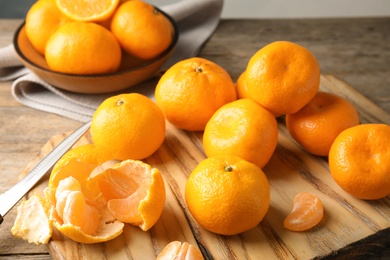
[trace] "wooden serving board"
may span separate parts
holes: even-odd
[[[152,229],[146,232],[130,225],[125,225],[123,234],[114,240],[104,243],[88,245],[74,242],[55,231],[48,247],[53,259],[154,259],[165,246],[173,240],[186,241],[194,245],[198,245],[206,259],[301,259],[319,258],[331,254],[371,235],[385,232],[388,240],[390,225],[390,197],[374,201],[359,200],[349,195],[339,188],[330,175],[326,158],[313,156],[302,150],[291,138],[282,119],[278,119],[279,129],[278,145],[273,156],[264,169],[271,186],[271,202],[269,210],[264,219],[256,228],[236,236],[222,236],[206,231],[198,225],[189,212],[184,199],[184,189],[187,177],[198,163],[205,158],[202,143],[202,132],[181,131],[168,123],[165,141],[159,150],[145,161],[161,171],[165,181],[167,193],[167,200],[161,218]],[[292,209],[292,201],[295,195],[303,191],[311,192],[319,196],[324,206],[325,214],[321,223],[307,232],[292,232],[283,228],[283,221]],[[348,85],[329,75],[321,76],[321,90],[336,93],[350,100],[358,109],[362,123],[374,122],[390,124],[390,116]],[[43,147],[40,155],[27,166],[28,170],[67,135],[66,134],[55,136]],[[91,142],[88,132],[75,146]],[[39,192],[48,183],[46,178],[34,192]]]

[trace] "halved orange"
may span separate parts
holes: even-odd
[[[97,22],[106,20],[112,16],[120,2],[119,0],[101,0],[97,1],[83,0],[56,0],[56,3],[60,11],[69,18],[75,21],[90,22]]]

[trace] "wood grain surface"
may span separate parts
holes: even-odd
[[[186,241],[199,247],[206,259],[307,259],[334,256],[338,250],[344,250],[358,241],[381,232],[387,234],[390,227],[390,197],[369,202],[357,199],[344,192],[333,180],[329,172],[327,158],[314,156],[304,151],[289,135],[283,117],[278,119],[279,131],[278,145],[270,161],[263,169],[267,176],[271,186],[271,201],[270,208],[262,222],[253,229],[235,236],[222,236],[206,231],[192,218],[184,199],[184,189],[187,177],[199,162],[205,158],[202,142],[202,132],[190,132],[181,130],[168,123],[165,142],[156,153],[144,160],[162,172],[167,189],[167,202],[160,219],[150,231],[146,232],[126,224],[123,235],[109,242],[91,245],[77,243],[56,232],[49,244],[49,249],[54,259],[154,259],[167,243],[174,240]],[[301,191],[313,192],[323,201],[325,215],[321,223],[307,232],[294,232],[284,229],[282,224],[284,219],[292,209],[292,201],[295,195]],[[321,76],[321,90],[339,94],[352,102],[357,108],[362,123],[383,123],[390,124],[390,116],[348,85],[329,75]],[[63,134],[52,138],[44,147],[41,154],[32,165],[63,139]],[[91,142],[88,133],[75,146]],[[37,190],[42,190],[46,183],[45,181]]]

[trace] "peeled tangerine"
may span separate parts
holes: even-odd
[[[321,200],[316,196],[310,193],[306,192],[301,192],[295,196],[293,203],[295,204],[291,212],[284,221],[284,227],[292,231],[304,231],[309,229],[313,227],[319,223],[323,217],[323,206]]]
[[[14,236],[25,239],[32,243],[47,243],[51,236],[51,223],[64,235],[78,242],[90,244],[107,241],[119,236],[123,231],[124,223],[129,223],[138,226],[145,231],[151,228],[158,220],[162,212],[165,202],[165,186],[159,170],[143,162],[134,160],[128,160],[120,162],[114,161],[108,161],[97,168],[76,159],[72,159],[57,171],[52,173],[48,186],[45,190],[45,199],[35,196],[23,203],[18,209],[18,214],[12,232]]]

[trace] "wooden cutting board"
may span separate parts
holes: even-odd
[[[328,255],[368,236],[384,232],[389,236],[390,218],[390,197],[374,201],[359,200],[345,193],[333,180],[330,175],[326,158],[313,156],[302,150],[291,138],[285,126],[284,119],[278,119],[279,129],[278,145],[273,156],[264,169],[271,186],[271,202],[269,210],[264,219],[256,228],[236,236],[220,236],[207,231],[200,227],[189,212],[184,199],[184,190],[186,179],[194,168],[205,156],[202,145],[202,133],[182,131],[169,124],[167,125],[166,140],[158,151],[144,161],[161,170],[165,181],[167,193],[167,200],[161,218],[152,229],[146,232],[130,225],[125,225],[123,234],[114,240],[104,243],[89,245],[77,243],[55,232],[48,246],[53,259],[154,259],[169,242],[174,240],[187,241],[194,245],[198,245],[206,259],[307,259]],[[283,228],[282,222],[292,209],[292,201],[295,195],[303,191],[311,192],[319,196],[323,203],[325,212],[324,218],[319,225],[306,232],[292,232]],[[348,85],[329,75],[322,75],[321,80],[321,90],[336,93],[348,99],[357,107],[362,123],[374,122],[390,124],[390,116]],[[54,136],[43,148],[41,154],[27,166],[26,172],[67,135]],[[88,132],[75,146],[91,142]],[[47,183],[46,178],[34,192],[40,192]]]

